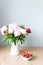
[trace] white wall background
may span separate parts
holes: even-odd
[[[0,27],[3,25],[5,25],[9,23],[13,23],[16,22],[20,24],[25,24],[27,26],[31,27],[32,31],[32,33],[29,37],[28,40],[27,45],[32,46],[43,46],[43,0],[0,0]],[[0,34],[0,45],[3,45],[5,43],[2,43],[2,38]]]

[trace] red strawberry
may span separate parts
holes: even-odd
[[[32,57],[32,54],[29,54],[29,57]]]
[[[29,55],[26,51],[26,54],[25,54],[27,57],[27,59]]]
[[[28,58],[32,56],[32,54],[30,54],[27,52],[23,52],[22,55],[23,57]]]
[[[24,52],[23,51],[22,56],[25,57],[26,53]]]

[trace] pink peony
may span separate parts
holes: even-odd
[[[14,33],[15,37],[20,36],[21,35],[21,31],[19,26],[18,26],[14,29]]]
[[[15,23],[13,24],[9,24],[8,27],[8,33],[10,34],[14,33],[15,29],[17,26],[17,24]]]

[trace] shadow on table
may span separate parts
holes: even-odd
[[[34,56],[28,61],[32,61],[36,59],[38,57]]]

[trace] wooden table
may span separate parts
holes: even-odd
[[[24,52],[22,51],[28,51],[33,54],[33,58],[29,61],[23,60],[21,57],[21,55],[15,56],[10,56],[10,46],[4,46],[0,48],[0,65],[43,65],[43,48],[39,47],[41,48],[35,47],[21,47],[19,48],[23,50],[20,51]]]

